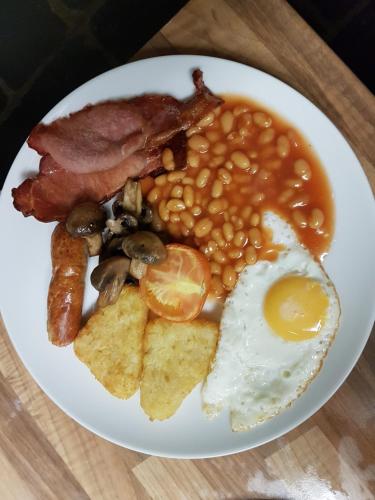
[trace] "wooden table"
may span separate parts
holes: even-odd
[[[0,325],[0,499],[70,499],[208,499],[282,498],[301,499],[369,499],[375,497],[375,336],[371,337],[360,360],[346,382],[331,400],[315,415],[302,425],[280,439],[251,451],[223,458],[184,461],[161,459],[126,450],[105,441],[79,426],[51,402],[38,387],[23,366],[11,345],[4,328]],[[291,85],[319,106],[339,128],[351,144],[362,164],[371,183],[375,188],[375,171],[373,161],[375,157],[375,102],[372,95],[284,0],[192,0],[135,55],[139,58],[172,53],[190,53],[214,55],[239,61],[266,71]]]

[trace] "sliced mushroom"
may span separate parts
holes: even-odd
[[[139,280],[145,275],[147,268],[147,264],[146,264],[140,260],[132,258],[130,265],[129,273],[135,278]]]
[[[138,219],[140,224],[143,225],[148,225],[152,222],[153,218],[153,212],[152,208],[145,203],[143,201],[142,205],[142,209],[140,215]]]
[[[146,231],[140,231],[123,238],[122,246],[124,253],[131,258],[134,258],[139,260],[146,264],[155,264],[164,260],[167,255],[166,249],[159,237],[153,233]]]
[[[131,214],[126,212],[127,213],[123,213],[114,220],[109,218],[106,222],[107,227],[113,234],[128,234],[132,230],[137,229],[138,225],[138,221],[135,216]]]
[[[101,232],[98,232],[91,235],[87,236],[84,237],[87,243],[87,245],[88,251],[90,256],[95,256],[100,254],[103,242]]]
[[[142,208],[142,196],[141,187],[139,182],[128,179],[124,187],[123,192],[122,204],[123,208],[138,217],[140,215]]]
[[[117,300],[124,284],[130,267],[130,260],[125,257],[116,256],[103,261],[91,272],[91,284],[99,291],[98,304],[100,308],[110,304],[114,304]]]
[[[76,237],[88,236],[101,231],[105,226],[106,215],[102,208],[97,203],[91,202],[85,202],[75,206],[70,213],[66,221],[66,228],[71,236]]]

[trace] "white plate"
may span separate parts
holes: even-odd
[[[45,116],[46,122],[81,108],[88,103],[148,92],[161,92],[183,98],[192,93],[191,70],[199,66],[203,71],[206,84],[216,93],[238,93],[255,99],[279,113],[302,131],[312,144],[326,169],[333,189],[336,208],[336,230],[332,247],[325,261],[325,266],[339,293],[342,306],[341,327],[320,374],[308,390],[291,408],[267,423],[248,433],[232,433],[226,413],[209,423],[200,410],[200,392],[199,387],[186,399],[174,417],[164,422],[151,423],[140,408],[138,394],[128,401],[117,400],[105,390],[74,355],[71,347],[58,349],[48,342],[46,328],[46,300],[50,274],[50,236],[54,225],[40,223],[32,218],[25,218],[13,208],[10,190],[38,168],[38,155],[24,144],[16,158],[4,186],[0,201],[2,236],[0,251],[1,280],[0,301],[3,318],[12,341],[21,359],[36,381],[52,400],[76,421],[104,438],[131,449],[159,456],[193,458],[219,456],[252,448],[284,434],[312,415],[333,395],[352,369],[365,345],[374,321],[375,278],[373,261],[375,253],[375,208],[372,194],[360,164],[347,143],[332,123],[310,102],[290,87],[265,73],[234,62],[201,56],[170,56],[135,62],[110,71],[86,83],[66,97]],[[86,307],[95,299],[92,287],[87,286]]]

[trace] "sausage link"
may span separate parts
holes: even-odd
[[[64,223],[59,223],[54,230],[51,239],[52,277],[49,288],[48,297],[48,316],[47,327],[49,339],[52,343],[58,346],[62,346],[70,344],[78,334],[81,324],[81,320],[87,262],[88,256],[86,241],[82,238],[74,238],[66,231]]]

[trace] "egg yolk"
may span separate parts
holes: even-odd
[[[324,324],[329,301],[327,296],[320,283],[317,281],[308,277],[293,275],[288,275],[275,282],[269,290],[265,298],[264,305],[264,315],[269,325],[276,334],[286,340],[300,341],[312,338],[320,332]]]

